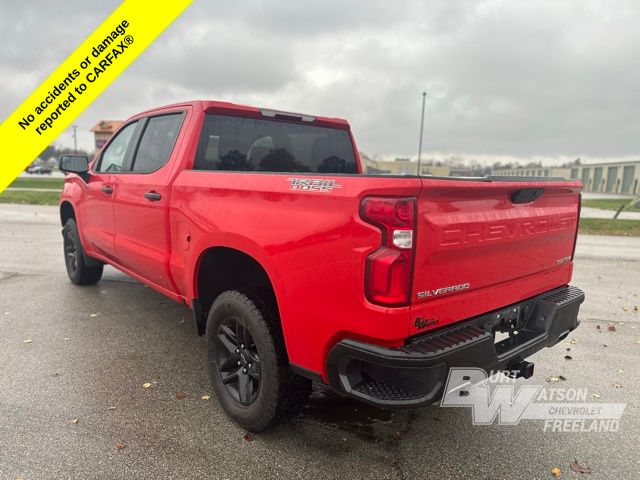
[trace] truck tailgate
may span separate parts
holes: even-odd
[[[411,334],[438,327],[509,305],[523,299],[568,283],[571,275],[572,259],[579,213],[581,183],[572,181],[474,181],[425,178],[417,206],[417,234],[412,292]]]

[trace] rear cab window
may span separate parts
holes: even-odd
[[[197,150],[194,169],[201,170],[328,173],[345,174],[357,173],[357,164],[350,136],[347,130],[281,121],[210,114],[206,114]]]

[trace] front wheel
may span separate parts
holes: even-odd
[[[241,426],[251,431],[261,431],[272,425],[280,418],[293,416],[301,410],[311,390],[311,381],[297,375],[290,370],[279,324],[275,313],[261,299],[259,295],[236,291],[225,291],[214,301],[208,316],[206,333],[209,373],[217,396],[225,412]]]
[[[65,224],[62,231],[66,269],[69,277],[72,282],[77,285],[88,285],[97,283],[101,278],[103,271],[103,265],[89,266],[86,263],[84,251],[81,244],[76,223],[74,219],[69,219]]]

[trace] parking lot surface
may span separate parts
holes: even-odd
[[[68,281],[64,268],[59,220],[56,207],[0,205],[0,479],[104,479],[267,478],[342,479],[465,478],[510,479],[551,478],[550,469],[560,467],[563,478],[579,478],[568,466],[575,459],[593,469],[589,478],[634,478],[640,474],[640,383],[637,372],[640,356],[640,238],[580,236],[573,284],[587,292],[580,314],[581,326],[559,345],[535,354],[536,372],[528,384],[545,384],[547,378],[562,376],[564,387],[588,389],[589,401],[627,404],[618,432],[598,433],[544,432],[542,421],[526,420],[514,426],[473,426],[470,409],[430,407],[414,410],[387,412],[344,399],[317,385],[303,415],[266,433],[249,436],[226,417],[217,403],[206,372],[204,341],[195,335],[189,310],[109,267],[98,286],[76,287]]]

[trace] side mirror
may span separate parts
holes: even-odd
[[[77,174],[86,181],[88,180],[89,161],[87,156],[81,155],[62,155],[59,159],[59,168],[62,172],[67,173],[73,173]]]

